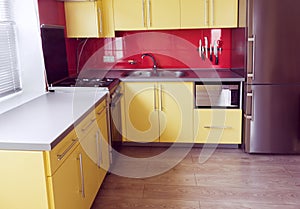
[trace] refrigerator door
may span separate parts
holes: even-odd
[[[296,27],[299,25],[300,14],[299,10],[300,6],[300,0],[248,0],[248,21],[247,25],[248,37],[247,68],[247,84],[281,84],[300,83],[300,41],[298,40],[300,36],[300,27]]]
[[[245,151],[249,153],[300,153],[300,85],[245,85],[246,92],[244,113],[244,137]]]

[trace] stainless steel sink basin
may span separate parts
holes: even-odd
[[[173,71],[168,70],[164,71],[160,71],[158,72],[159,76],[164,77],[173,77],[180,78],[178,77],[183,77],[187,74],[183,71]]]
[[[136,71],[129,73],[128,77],[129,76],[138,77],[149,77],[153,76],[153,72],[152,71],[144,70],[139,70],[141,71]]]
[[[128,74],[127,75],[127,76],[136,77],[143,77],[141,78],[148,77],[165,77],[178,78],[186,76],[186,73],[184,71],[170,70],[158,70],[156,74],[151,70],[137,70],[139,71],[134,71]]]

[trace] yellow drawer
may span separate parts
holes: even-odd
[[[76,134],[74,130],[73,130],[63,139],[50,151],[45,152],[46,166],[46,172],[47,176],[52,176],[55,172],[62,164],[79,144],[79,141]]]
[[[92,128],[94,124],[96,124],[97,117],[96,116],[95,109],[91,111],[79,124],[75,125],[75,130],[77,135],[80,141],[81,140],[88,134],[88,133]]]
[[[195,142],[198,143],[223,144],[241,144],[242,110],[238,109],[196,109],[194,117],[194,130]]]
[[[105,110],[106,112],[106,100],[102,101],[95,109],[95,114],[97,118],[98,121],[100,116]]]
[[[104,100],[92,110],[79,124],[75,125],[75,130],[79,139],[82,140],[83,140],[86,135],[92,130],[93,126],[97,125],[97,119],[98,119],[100,114],[105,110],[106,110],[106,100]]]

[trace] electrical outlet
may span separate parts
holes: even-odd
[[[115,62],[115,60],[114,56],[103,56],[103,62],[107,63],[111,63]]]

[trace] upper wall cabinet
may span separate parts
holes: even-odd
[[[78,2],[64,2],[65,8],[65,15],[66,21],[67,37],[71,38],[90,37],[114,37],[113,17],[113,13],[112,4],[111,0],[96,0],[98,1]]]
[[[211,27],[216,28],[226,28],[237,27],[238,25],[238,0],[210,0],[209,9],[210,12],[209,17],[209,23]]]
[[[115,26],[115,30],[134,30],[157,29],[176,29],[180,28],[180,0],[113,0],[114,20]]]
[[[238,21],[238,0],[181,0],[181,28],[228,28],[237,27]]]

